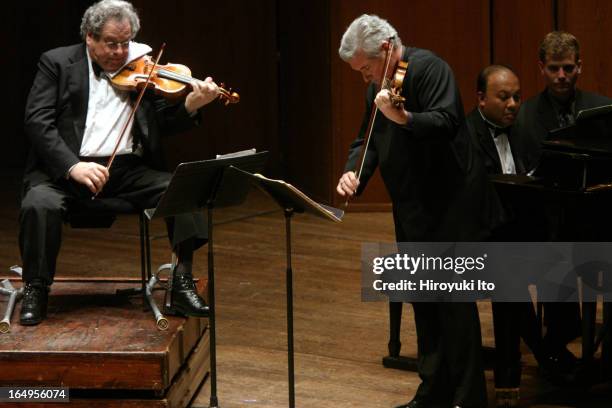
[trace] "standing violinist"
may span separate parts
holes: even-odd
[[[455,136],[464,118],[463,107],[453,74],[447,63],[428,50],[403,46],[395,29],[385,20],[373,15],[363,15],[352,22],[342,37],[339,55],[354,70],[360,72],[368,86],[366,94],[366,110],[359,135],[351,145],[345,171],[337,184],[337,193],[344,197],[361,194],[377,165],[392,201],[396,238],[398,242],[478,241],[487,235],[490,227],[489,192],[484,167],[475,161],[469,138]],[[400,407],[486,407],[486,389],[481,357],[481,336],[476,303],[439,303],[413,302],[417,335],[419,375],[422,381],[413,399]],[[386,89],[379,90],[391,37],[395,45],[390,57],[388,78],[400,61],[408,62],[407,72],[399,93],[406,101],[398,106],[393,104],[390,91]],[[359,181],[355,172],[369,121],[370,111],[374,105],[380,110],[375,120],[362,172]]]
[[[51,50],[42,54],[25,109],[25,131],[30,146],[25,171],[21,205],[19,241],[23,264],[24,293],[20,316],[21,325],[36,325],[45,319],[49,288],[53,281],[60,244],[63,221],[72,204],[79,199],[114,197],[125,199],[138,208],[150,208],[155,206],[169,182],[170,174],[161,170],[161,137],[167,133],[182,131],[200,123],[199,110],[218,96],[218,86],[210,79],[193,82],[193,89],[181,103],[171,104],[160,98],[148,96],[143,100],[118,147],[117,155],[109,171],[105,166],[130,115],[134,99],[131,94],[112,88],[110,78],[128,62],[142,56],[151,50],[148,46],[133,41],[140,27],[139,17],[129,2],[117,0],[103,0],[87,8],[80,26],[83,43]],[[208,316],[208,306],[197,293],[192,278],[193,251],[207,240],[206,224],[200,214],[187,214],[166,219],[170,241],[178,259],[171,293],[173,312],[185,315]]]

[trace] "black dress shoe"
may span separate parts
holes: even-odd
[[[568,350],[565,348],[560,351],[553,353],[548,352],[538,358],[537,358],[540,370],[544,376],[548,378],[553,383],[561,385],[571,383],[575,380],[575,376],[578,363],[578,359]]]
[[[165,311],[169,314],[202,317],[209,317],[209,308],[206,303],[198,294],[191,274],[177,274],[173,276],[171,295],[171,307]]]
[[[42,284],[36,284],[26,283],[24,287],[23,295],[20,313],[20,325],[37,325],[46,317],[48,298],[48,289],[46,285]]]

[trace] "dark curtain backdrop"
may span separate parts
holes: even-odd
[[[270,0],[180,1],[170,2],[134,0],[142,21],[142,29],[136,40],[148,43],[155,49],[163,42],[167,43],[163,61],[187,64],[198,79],[209,76],[236,89],[241,94],[241,103],[228,107],[216,104],[206,108],[203,127],[167,141],[166,149],[169,165],[173,166],[182,161],[205,159],[217,154],[253,147],[271,152],[266,172],[273,177],[282,177],[320,200],[340,204],[334,193],[335,183],[343,168],[347,149],[360,124],[365,86],[358,75],[336,56],[342,32],[353,19],[364,12],[379,14],[396,26],[404,43],[433,50],[449,62],[457,77],[467,111],[475,105],[475,77],[482,67],[493,62],[511,64],[521,77],[524,98],[537,94],[543,86],[537,67],[537,47],[544,34],[556,28],[572,31],[582,43],[584,67],[579,85],[585,89],[612,96],[611,61],[612,2],[602,0],[439,0],[433,8],[431,1],[351,0]],[[27,146],[22,132],[23,108],[40,53],[51,48],[80,41],[78,29],[83,11],[93,2],[84,0],[10,2],[3,6],[4,23],[0,29],[4,52],[1,67],[8,89],[3,116],[5,144],[0,152],[3,169],[19,168],[23,163]],[[369,186],[366,195],[355,202],[351,208],[369,210],[388,208],[388,199],[379,178]]]

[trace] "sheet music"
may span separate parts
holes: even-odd
[[[612,105],[604,105],[598,107],[580,110],[577,115],[576,119],[577,121],[586,119],[592,117],[608,114],[612,112]]]
[[[239,157],[251,155],[256,153],[256,149],[255,148],[251,148],[251,149],[244,150],[231,153],[224,154],[220,154],[216,155],[216,159],[222,159]]]
[[[333,207],[318,203],[313,200],[297,188],[282,180],[277,180],[268,178],[258,173],[256,173],[251,175],[263,180],[264,180],[267,185],[272,185],[283,186],[291,191],[295,195],[301,199],[306,204],[307,208],[314,209],[313,214],[327,218],[335,222],[341,222],[344,214],[344,211]]]

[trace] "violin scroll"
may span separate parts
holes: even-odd
[[[218,88],[220,93],[219,98],[224,104],[226,106],[230,104],[234,104],[239,102],[240,101],[240,97],[238,93],[233,91],[232,90],[231,88],[227,89],[224,83],[221,83]]]

